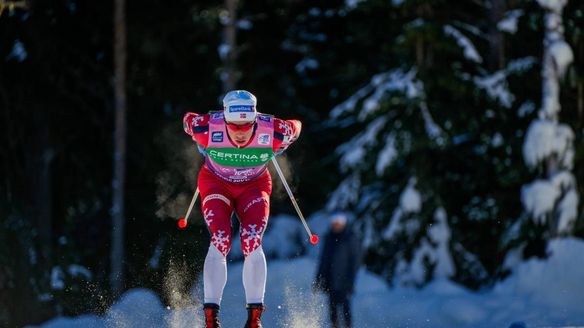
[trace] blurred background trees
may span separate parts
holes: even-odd
[[[348,209],[354,212],[367,249],[366,266],[386,278],[390,285],[402,284],[419,286],[436,277],[451,278],[472,288],[485,288],[511,271],[513,260],[544,255],[546,240],[557,237],[543,221],[531,220],[520,196],[525,187],[543,174],[525,164],[523,150],[526,133],[542,107],[542,76],[546,12],[536,1],[516,0],[465,1],[379,0],[327,1],[190,1],[126,1],[127,50],[127,110],[124,290],[138,285],[154,289],[164,297],[164,282],[172,270],[192,278],[185,289],[195,282],[207,244],[207,230],[200,222],[178,232],[175,219],[183,215],[196,184],[195,177],[202,160],[180,126],[185,111],[205,112],[219,108],[223,91],[233,85],[256,93],[259,110],[285,118],[299,118],[305,122],[304,135],[288,153],[291,182],[304,211]],[[12,326],[43,321],[53,316],[105,310],[112,300],[110,285],[111,218],[115,112],[113,2],[59,0],[29,2],[27,9],[5,10],[0,17],[0,260],[0,325]],[[563,10],[564,38],[573,51],[573,60],[559,81],[561,109],[556,120],[573,130],[572,173],[576,181],[584,181],[584,3],[571,0]],[[584,237],[582,201],[578,202],[575,222],[563,236]],[[274,196],[273,212],[293,212],[285,197]],[[576,183],[575,194],[583,195],[584,183]]]

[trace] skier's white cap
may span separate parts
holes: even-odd
[[[257,99],[253,94],[245,90],[233,90],[226,94],[223,99],[224,117],[227,122],[233,122],[237,121],[248,122],[255,122],[257,114],[256,108],[257,104]]]

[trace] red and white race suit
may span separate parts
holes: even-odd
[[[228,166],[219,162],[224,157],[213,157],[221,154],[221,150],[232,148],[268,148],[271,155],[283,152],[298,138],[301,130],[301,122],[297,120],[283,120],[259,113],[254,134],[247,145],[239,147],[230,140],[221,113],[199,114],[189,112],[185,115],[183,120],[185,132],[191,136],[205,155],[205,163],[198,174],[198,187],[200,192],[203,216],[211,234],[211,243],[225,256],[230,252],[231,243],[230,219],[234,210],[240,221],[240,233],[242,250],[246,257],[261,245],[261,240],[267,225],[270,207],[270,197],[272,190],[272,180],[267,168],[269,158],[256,165],[243,163],[244,166]]]

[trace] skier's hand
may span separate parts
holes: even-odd
[[[293,126],[293,131],[294,129],[292,140],[292,142],[296,141],[300,135],[302,128],[302,123],[298,120],[291,120],[289,121]]]
[[[192,136],[193,136],[192,125],[196,116],[198,116],[196,113],[188,112],[184,115],[183,120],[183,128],[185,132],[186,133]]]
[[[295,120],[287,120],[275,119],[274,132],[274,152],[276,156],[281,154],[283,152],[293,143],[297,140],[300,134],[302,127],[301,121]]]

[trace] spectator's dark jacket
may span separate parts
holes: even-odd
[[[319,266],[316,277],[315,288],[328,293],[343,294],[351,294],[354,288],[354,284],[361,258],[360,243],[349,227],[340,233],[336,234],[331,231],[325,236],[324,247],[321,256]]]

